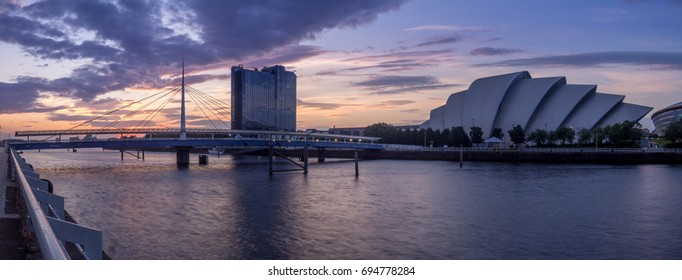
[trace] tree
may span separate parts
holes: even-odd
[[[664,134],[664,138],[670,141],[674,144],[679,143],[677,142],[682,142],[682,119],[677,119],[677,120],[670,122],[666,128]]]
[[[543,129],[536,129],[528,135],[527,140],[530,141],[534,142],[536,145],[541,146],[545,145],[549,138],[549,132]]]
[[[559,127],[561,128],[557,129],[556,134],[557,140],[560,140],[562,145],[566,144],[567,143],[572,144],[575,137],[575,132],[572,128],[566,127]]]
[[[578,132],[579,143],[583,145],[589,144],[592,140],[592,134],[589,129],[585,128],[581,128]]]
[[[471,142],[475,144],[479,144],[483,142],[484,141],[482,137],[483,137],[483,132],[481,127],[473,126],[472,126],[470,131],[469,134]]]
[[[602,144],[606,137],[606,131],[605,133],[606,128],[597,128],[592,130],[592,134],[594,138],[594,142],[592,143],[596,143],[598,145]]]
[[[379,123],[373,124],[365,128],[363,135],[373,137],[381,137],[380,142],[383,143],[395,143],[394,135],[396,134],[397,130],[396,128],[389,124],[381,122],[383,123]]]
[[[491,134],[492,137],[495,137],[502,140],[504,136],[504,135],[501,128],[494,128]]]
[[[641,124],[637,123],[633,121],[624,121],[624,122],[611,125],[604,128],[604,132],[608,138],[609,143],[610,143],[616,147],[635,147],[639,146],[637,142],[642,139]]]
[[[453,145],[455,147],[463,146],[467,147],[471,147],[471,142],[467,134],[464,130],[462,126],[458,126],[453,128],[450,135],[451,137],[450,141]]]
[[[524,143],[525,143],[525,134],[523,128],[519,125],[517,125],[512,128],[512,130],[508,130],[508,132],[510,139],[514,144],[518,145]]]
[[[559,138],[558,134],[556,130],[553,130],[548,132],[548,145],[555,145]]]

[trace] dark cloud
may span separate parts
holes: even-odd
[[[344,62],[358,62],[375,61],[396,60],[400,60],[410,58],[420,59],[431,58],[436,58],[452,54],[454,51],[450,49],[444,49],[442,50],[418,51],[401,52],[397,52],[379,55],[363,56],[345,59]]]
[[[359,71],[371,69],[382,69],[382,72],[396,72],[431,67],[444,61],[450,61],[454,50],[444,49],[442,50],[416,51],[398,52],[393,52],[385,54],[354,57],[342,60],[341,62],[349,62],[366,64],[371,61],[376,64],[370,65],[322,71],[314,75],[325,75],[329,76],[333,75],[348,76],[346,72]]]
[[[372,92],[369,94],[376,95],[389,95],[393,94],[414,93],[428,90],[451,89],[449,88],[463,86],[459,84],[436,84],[434,85],[427,85],[407,87],[391,89]]]
[[[180,61],[184,56],[188,70],[195,72],[231,61],[244,60],[266,65],[290,63],[324,52],[314,46],[296,46],[299,41],[315,38],[323,30],[335,28],[352,28],[374,21],[378,14],[398,9],[406,1],[358,0],[328,2],[313,0],[287,1],[268,0],[264,1],[120,1],[114,0],[88,1],[46,0],[22,7],[6,1],[0,1],[0,41],[17,45],[28,54],[44,60],[85,60],[93,62],[75,69],[68,77],[51,80],[26,77],[11,83],[0,84],[3,89],[11,88],[16,100],[0,104],[0,113],[31,106],[41,94],[46,93],[89,101],[104,93],[133,87],[146,88],[163,86],[170,82],[160,77],[178,72]],[[224,75],[197,75],[198,82],[213,78],[222,79]],[[94,39],[89,35],[84,39],[82,34],[94,34]]]
[[[366,80],[353,83],[352,86],[363,87],[373,91],[371,94],[379,95],[383,95],[407,93],[412,93],[426,90],[445,89],[460,86],[459,84],[446,84],[439,81],[436,77],[430,76],[374,76]]]
[[[525,50],[509,48],[502,48],[484,47],[480,47],[482,48],[477,48],[469,52],[470,55],[474,55],[474,56],[478,55],[489,56],[506,55],[510,54],[515,53],[525,52]]]
[[[363,81],[353,83],[354,86],[357,86],[373,88],[400,87],[412,86],[416,85],[435,84],[439,83],[438,79],[433,76],[375,76]]]
[[[328,103],[310,102],[306,102],[300,99],[297,99],[297,105],[301,107],[318,109],[319,110],[331,110],[340,108],[344,106],[356,106],[354,105],[343,104],[335,103]]]
[[[40,85],[33,82],[27,81],[22,83],[6,83],[0,82],[0,93],[2,93],[2,102],[0,102],[0,113],[18,113],[28,108],[37,106],[38,104],[36,100],[39,96],[39,91]]]
[[[418,113],[421,111],[418,109],[409,109],[407,110],[403,110],[399,112],[408,113]]]
[[[368,106],[370,108],[392,108],[410,104],[416,103],[416,101],[410,100],[385,100],[387,101],[382,101],[381,103]]]
[[[567,66],[570,67],[591,67],[609,64],[621,64],[646,67],[650,69],[659,70],[682,70],[682,53],[678,52],[648,52],[626,51],[615,51],[611,52],[601,52],[551,56],[523,59],[518,59],[475,65],[478,66],[534,66],[557,67]]]
[[[463,40],[464,36],[457,34],[452,34],[452,35],[437,37],[430,38],[421,43],[417,44],[416,47],[432,46],[435,45],[448,44],[458,42]]]

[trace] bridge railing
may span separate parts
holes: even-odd
[[[82,255],[84,259],[102,259],[102,236],[101,231],[79,225],[64,220],[65,216],[64,207],[64,198],[50,193],[48,182],[40,179],[39,174],[34,172],[33,168],[13,149],[10,149],[13,178],[19,183],[30,221],[29,225],[35,234],[43,259],[54,260],[66,260],[71,259],[64,246],[64,242],[72,242]]]
[[[571,147],[567,148],[559,147],[544,147],[540,148],[532,147],[528,147],[513,149],[506,147],[433,147],[429,147],[413,145],[382,144],[385,150],[408,151],[446,151],[459,152],[459,150],[476,152],[477,151],[496,151],[519,152],[552,153],[682,153],[682,149],[654,148],[612,148],[608,147],[600,148],[577,148]]]

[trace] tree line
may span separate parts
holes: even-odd
[[[525,144],[538,147],[579,146],[624,147],[639,147],[640,140],[644,137],[641,124],[633,121],[625,121],[615,124],[590,130],[583,127],[577,131],[570,127],[562,127],[556,130],[550,131],[542,129],[537,129],[526,135],[522,126],[518,125],[513,126],[511,130],[506,131],[510,141],[516,145]],[[446,146],[451,147],[470,147],[484,142],[482,129],[476,126],[470,127],[468,134],[462,126],[453,127],[442,130],[424,129],[405,130],[396,128],[389,124],[383,123],[376,123],[365,128],[364,136],[381,137],[380,143],[394,144],[417,145],[440,147]],[[494,128],[490,136],[505,140],[505,134],[501,128]],[[679,120],[679,130],[682,134],[682,120]],[[677,136],[677,141],[682,143],[682,136]],[[671,131],[675,132],[678,127],[673,127]]]

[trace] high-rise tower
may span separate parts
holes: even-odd
[[[241,130],[261,130],[292,131],[296,130],[296,74],[285,70],[284,66],[278,65],[261,69],[249,70],[240,65],[231,67],[232,129]]]

